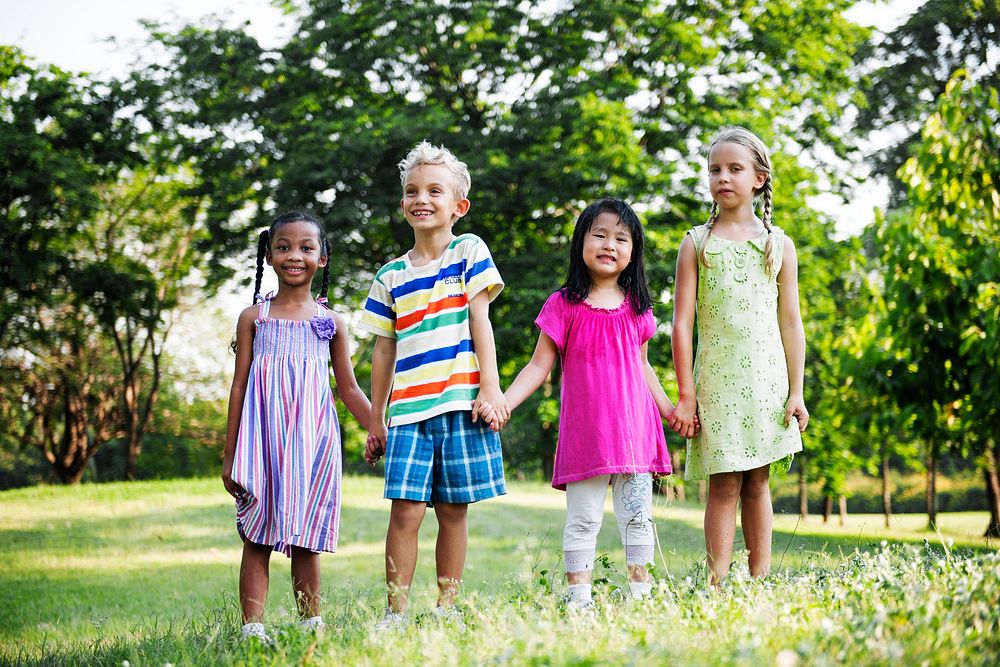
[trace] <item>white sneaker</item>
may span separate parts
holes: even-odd
[[[436,619],[442,623],[462,630],[466,629],[463,615],[459,609],[453,605],[445,607],[440,605],[434,607],[432,614]]]
[[[272,638],[266,634],[263,623],[255,622],[250,622],[243,625],[240,638],[242,642],[254,638],[265,646],[271,646],[275,643]]]
[[[301,630],[305,632],[308,631],[321,631],[325,626],[321,616],[313,616],[299,621],[298,625]]]
[[[570,599],[566,603],[566,609],[572,612],[582,612],[594,610],[595,606],[593,599],[584,599],[580,600]]]
[[[375,624],[374,629],[376,633],[399,629],[408,624],[408,618],[404,612],[394,612],[387,608],[382,619]]]

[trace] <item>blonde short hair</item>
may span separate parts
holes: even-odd
[[[443,146],[435,146],[425,140],[415,146],[398,164],[401,181],[401,185],[405,186],[408,178],[415,168],[426,165],[438,165],[443,166],[453,175],[455,196],[459,200],[467,198],[471,185],[471,180],[467,164],[461,161],[449,150]]]

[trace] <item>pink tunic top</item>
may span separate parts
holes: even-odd
[[[641,346],[653,336],[657,327],[651,310],[637,316],[627,300],[615,309],[601,309],[582,302],[575,305],[558,292],[548,298],[535,322],[538,327],[554,341],[559,351],[562,365],[560,422],[552,486],[564,491],[567,483],[602,475],[621,473],[645,473],[670,474],[672,469],[660,416],[644,375]]]

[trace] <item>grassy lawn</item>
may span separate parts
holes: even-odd
[[[432,511],[426,517],[412,599],[417,623],[411,631],[374,642],[368,629],[382,612],[382,550],[388,510],[379,478],[347,477],[338,554],[323,556],[324,615],[331,628],[319,639],[296,632],[287,560],[279,554],[273,558],[267,622],[284,633],[277,648],[265,649],[234,642],[239,623],[236,596],[240,552],[231,503],[216,479],[21,489],[0,494],[0,663],[258,664],[315,663],[349,660],[363,664],[482,664],[590,664],[655,661],[724,664],[743,658],[773,664],[778,654],[810,664],[842,663],[856,655],[865,663],[888,664],[904,654],[930,657],[929,664],[994,663],[1000,654],[997,602],[1000,597],[1000,555],[979,536],[988,521],[986,513],[943,514],[937,532],[925,532],[926,515],[898,515],[887,531],[880,515],[852,515],[842,528],[836,515],[827,526],[817,517],[777,516],[774,540],[775,573],[767,582],[749,581],[737,565],[730,590],[719,595],[704,590],[701,507],[656,500],[659,587],[653,601],[639,605],[616,602],[612,589],[625,583],[616,525],[609,506],[598,550],[608,554],[606,598],[592,617],[567,616],[558,601],[564,585],[559,574],[564,495],[540,483],[512,483],[509,496],[474,506],[470,512],[470,547],[465,582],[466,630],[431,623],[425,613],[434,601],[433,551],[436,525]],[[910,616],[891,617],[891,592]],[[913,548],[883,548],[883,540],[916,544]],[[835,624],[819,633],[802,625],[807,622]],[[952,605],[963,593],[970,598],[960,610]],[[677,624],[687,627],[689,636],[677,637]],[[854,643],[874,645],[855,655]],[[834,591],[833,579],[847,587]]]

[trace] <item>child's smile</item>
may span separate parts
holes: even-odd
[[[327,258],[323,253],[318,233],[315,225],[306,221],[296,221],[282,226],[274,235],[267,258],[277,274],[280,281],[288,285],[310,284],[317,270],[326,264]]]
[[[409,175],[403,189],[403,197],[400,204],[407,221],[416,229],[430,231],[440,228],[448,228],[468,210],[468,200],[456,198],[453,175],[447,168],[441,165],[426,164],[415,168]]]
[[[630,231],[617,214],[605,211],[596,218],[584,241],[583,250],[583,261],[593,278],[601,277],[615,278],[629,266],[632,254],[632,236]]]

